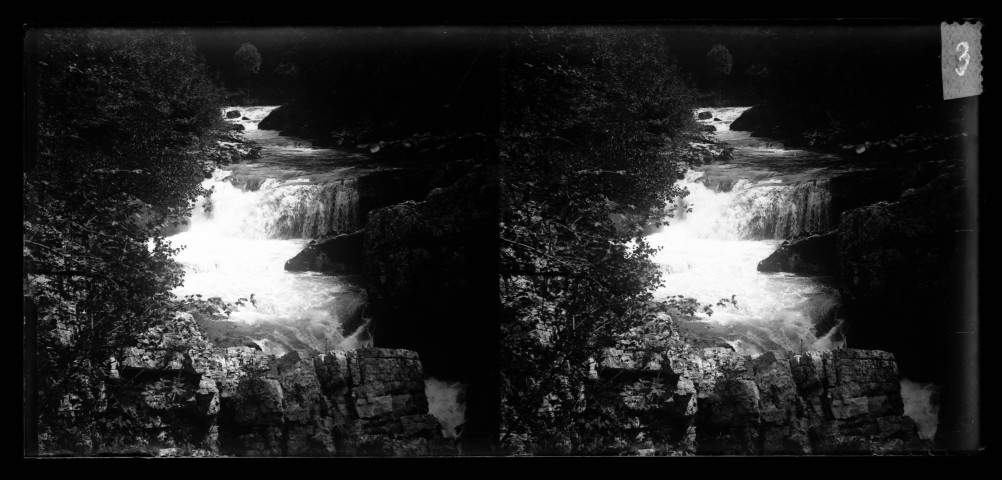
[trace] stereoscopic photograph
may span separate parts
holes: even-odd
[[[651,20],[645,21],[346,24],[23,24],[23,449],[25,459],[155,457],[332,457],[969,456],[983,451],[979,289],[979,119],[984,95],[980,19]]]

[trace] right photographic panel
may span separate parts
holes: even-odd
[[[499,444],[507,455],[912,455],[976,453],[982,446],[978,298],[978,192],[981,31],[980,22],[830,21],[513,26],[500,59],[499,149],[502,168],[499,246],[501,310]]]

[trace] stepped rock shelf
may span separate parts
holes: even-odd
[[[376,348],[330,351],[307,359],[295,350],[278,358],[250,347],[217,348],[196,339],[185,352],[133,348],[114,368],[113,376],[151,386],[165,379],[183,379],[169,398],[138,394],[132,407],[150,421],[145,429],[150,447],[141,454],[165,456],[188,454],[236,456],[441,455],[456,454],[453,444],[443,437],[439,423],[428,411],[423,368],[417,353],[408,350]],[[186,432],[187,446],[196,446],[199,450],[181,452],[181,442],[174,440],[180,431]],[[190,315],[178,314],[178,322],[194,322]]]
[[[892,354],[883,351],[848,349],[807,352],[795,355],[772,351],[754,358],[721,347],[693,348],[675,336],[666,349],[656,353],[610,348],[600,363],[597,374],[610,379],[665,379],[667,395],[650,398],[638,398],[628,404],[626,415],[634,417],[637,432],[663,431],[684,452],[703,454],[888,454],[918,452],[929,449],[929,442],[920,439],[915,421],[904,415],[897,365]],[[655,451],[657,444],[637,446],[640,453]]]

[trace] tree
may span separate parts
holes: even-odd
[[[24,294],[35,304],[38,348],[37,372],[39,387],[39,416],[48,448],[80,449],[79,439],[100,434],[99,416],[111,414],[115,391],[108,382],[109,361],[153,324],[168,322],[176,308],[171,290],[182,282],[182,268],[171,258],[176,251],[163,236],[163,227],[186,218],[196,198],[203,193],[204,159],[222,125],[219,113],[222,96],[188,38],[177,32],[121,30],[53,30],[37,32],[36,83],[37,156],[27,162],[24,174]]]
[[[239,47],[234,56],[234,60],[240,75],[246,78],[247,82],[247,87],[246,102],[250,103],[250,92],[252,75],[259,73],[262,61],[261,57],[256,47],[252,44],[248,43],[244,43]]]
[[[705,60],[706,67],[710,77],[714,79],[720,79],[730,74],[733,64],[733,59],[728,49],[724,46],[720,44],[715,44],[707,53]]]
[[[502,445],[514,446],[520,438],[536,446],[572,439],[572,452],[587,451],[589,440],[613,438],[617,420],[600,399],[607,386],[590,378],[590,364],[601,357],[603,349],[649,325],[672,306],[653,301],[652,290],[661,284],[661,272],[650,259],[654,251],[642,238],[643,226],[668,216],[668,201],[684,193],[675,184],[687,168],[690,141],[696,138],[693,119],[694,94],[670,59],[659,36],[645,32],[606,28],[569,30],[537,28],[515,38],[503,63],[501,142],[502,162],[501,265],[502,328]]]

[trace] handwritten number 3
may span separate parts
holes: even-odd
[[[959,56],[958,60],[965,62],[961,67],[955,69],[956,73],[960,76],[964,75],[970,61],[969,46],[967,42],[960,42],[955,49],[955,50],[959,51],[962,46],[965,51]]]

